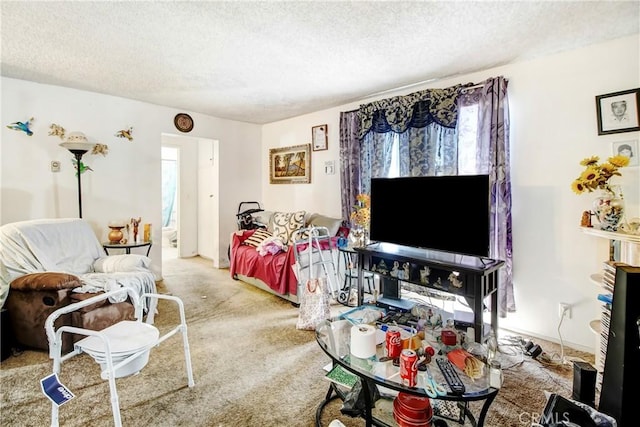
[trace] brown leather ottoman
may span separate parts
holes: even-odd
[[[77,276],[64,273],[45,272],[28,274],[13,280],[10,285],[10,290],[4,307],[8,310],[16,342],[24,346],[37,349],[48,350],[49,347],[45,329],[45,321],[52,312],[71,303],[70,296],[73,288],[81,286],[81,282]],[[63,315],[55,323],[56,329],[63,325],[71,325],[71,315]],[[67,339],[63,337],[63,350],[68,351],[73,347],[70,335]]]
[[[95,293],[74,293],[71,289],[82,286],[78,276],[64,273],[44,272],[28,274],[13,280],[10,285],[10,291],[4,307],[8,310],[16,341],[23,346],[36,349],[49,350],[49,343],[46,335],[45,324],[46,320],[52,312],[67,305],[93,297]],[[112,304],[105,300],[80,309],[72,313],[60,316],[54,324],[56,330],[63,325],[68,325],[91,330],[100,330],[122,320],[134,320],[134,307],[128,301]],[[72,350],[73,343],[85,336],[73,336],[69,334],[63,334],[63,353]]]

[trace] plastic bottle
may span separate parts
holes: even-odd
[[[486,343],[487,349],[487,362],[489,363],[496,357],[497,349],[498,349],[497,340],[494,333],[493,329],[492,329]]]
[[[503,376],[500,362],[496,360],[492,360],[490,363],[489,374],[490,375],[489,380],[489,385],[494,388],[500,388],[502,384],[503,380]]]

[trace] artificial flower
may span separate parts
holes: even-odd
[[[362,193],[357,195],[355,204],[351,213],[350,218],[353,224],[364,228],[368,228],[370,219],[370,196]]]
[[[608,158],[606,162],[598,163],[600,159],[597,155],[584,159],[579,163],[586,168],[571,185],[572,190],[577,194],[582,194],[586,192],[592,192],[597,189],[612,191],[609,185],[609,180],[614,176],[622,176],[618,169],[629,165],[629,157],[621,155],[618,155]]]

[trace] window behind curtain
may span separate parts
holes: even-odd
[[[460,107],[458,111],[458,175],[473,175],[477,174],[477,145],[478,109],[478,104],[471,105]],[[393,142],[391,164],[387,177],[391,178],[399,176],[399,141],[398,134],[394,133],[393,138]]]

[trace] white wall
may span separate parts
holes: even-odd
[[[442,87],[504,74],[509,80],[512,155],[514,267],[517,312],[501,320],[501,325],[557,340],[557,306],[560,301],[574,304],[573,317],[562,324],[563,339],[572,346],[594,350],[595,336],[588,330],[588,322],[599,316],[596,295],[601,290],[589,281],[589,275],[599,270],[608,253],[607,242],[581,233],[579,227],[581,212],[590,208],[591,197],[573,195],[569,185],[581,170],[578,162],[589,155],[610,156],[612,142],[639,138],[638,132],[597,136],[594,96],[640,86],[640,42],[637,35],[541,59],[498,68],[384,95],[384,98],[430,87]],[[180,134],[173,128],[173,116],[182,111],[115,97],[18,80],[2,78],[2,124],[35,117],[33,137],[2,127],[0,143],[0,223],[36,218],[77,216],[76,182],[68,153],[57,145],[60,140],[47,136],[49,123],[62,124],[68,131],[77,130],[110,146],[108,157],[87,157],[87,163],[95,170],[83,175],[83,215],[104,240],[110,218],[138,216],[153,224],[161,223],[161,181],[160,148],[162,134]],[[365,100],[274,123],[259,126],[191,113],[196,126],[189,136],[220,140],[220,231],[219,256],[226,257],[229,234],[236,228],[235,216],[240,201],[260,200],[266,210],[306,210],[340,217],[339,138],[339,114],[371,100]],[[328,124],[329,136],[328,150],[312,152],[312,184],[268,184],[268,149],[311,142],[311,126]],[[623,169],[623,182],[629,215],[640,216],[638,167]],[[128,126],[134,126],[134,143],[113,137],[113,133]],[[324,175],[324,161],[336,161],[336,175]],[[59,174],[49,172],[49,161],[61,160],[64,168]],[[159,269],[160,245],[155,245],[150,255]],[[153,240],[161,241],[160,227],[153,227]]]
[[[585,235],[579,229],[581,213],[591,207],[591,196],[573,194],[569,186],[582,170],[579,161],[594,154],[606,158],[612,154],[611,142],[639,138],[638,131],[598,137],[594,96],[618,91],[640,87],[640,39],[637,35],[548,57],[498,68],[386,94],[376,99],[405,94],[429,87],[447,87],[458,83],[479,82],[487,78],[502,75],[509,79],[509,94],[511,125],[511,162],[512,168],[514,277],[517,311],[500,320],[500,325],[533,335],[558,340],[558,302],[573,304],[572,318],[564,321],[561,330],[564,342],[574,347],[594,351],[596,337],[588,328],[589,321],[600,316],[596,296],[602,290],[589,281],[590,274],[601,271],[602,262],[609,258],[607,241]],[[339,112],[353,109],[373,99],[365,100],[263,126],[262,146],[262,180],[264,203],[269,210],[303,209],[340,215],[339,175],[328,176],[321,174],[324,160],[339,160]],[[312,125],[329,124],[329,150],[312,153],[312,184],[270,185],[268,179],[268,152],[270,148],[301,144],[310,142]],[[638,167],[622,169],[622,181],[629,217],[640,215]]]
[[[341,218],[340,178],[339,169],[339,113],[344,109],[336,108],[264,125],[262,132],[262,151],[263,166],[261,178],[264,204],[265,210],[278,211],[305,210],[309,212],[318,212],[332,217]],[[285,147],[311,143],[311,127],[328,123],[328,150],[312,151],[311,162],[306,163],[311,165],[311,184],[269,184],[269,152],[270,148]],[[325,174],[324,162],[334,161],[334,175]]]
[[[68,131],[82,131],[93,141],[109,144],[109,153],[106,157],[86,155],[84,160],[93,170],[82,175],[83,195],[83,217],[90,222],[100,238],[105,241],[108,232],[107,223],[114,218],[142,217],[142,223],[152,223],[153,241],[161,242],[161,139],[163,134],[183,135],[173,127],[173,118],[180,110],[89,92],[2,77],[2,126],[0,144],[0,224],[38,218],[76,217],[78,213],[77,198],[77,184],[69,152],[59,146],[59,138],[48,135],[49,125],[56,122]],[[193,117],[195,125],[189,136],[220,140],[220,175],[228,178],[220,193],[220,238],[218,244],[222,265],[228,265],[226,258],[229,236],[236,227],[235,215],[239,201],[260,198],[260,151],[260,126],[187,112]],[[35,117],[32,136],[6,128],[6,124],[30,118]],[[150,256],[153,260],[155,270],[161,275],[161,244],[153,245]],[[134,142],[113,136],[116,132],[129,126],[133,127]],[[49,163],[58,159],[63,165],[60,173],[51,173]],[[197,168],[197,163],[187,167]]]

